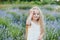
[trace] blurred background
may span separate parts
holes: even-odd
[[[46,25],[45,24],[46,33],[44,39],[45,40],[60,40],[60,0],[0,0],[0,40],[25,40],[25,35],[26,23],[25,25],[26,21],[26,20],[28,16],[29,9],[34,6],[37,6],[41,9],[44,16],[44,20]]]

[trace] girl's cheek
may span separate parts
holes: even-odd
[[[32,18],[35,18],[34,14]]]
[[[35,17],[35,15],[32,16]]]
[[[39,18],[39,15],[38,16]]]

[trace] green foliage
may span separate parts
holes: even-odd
[[[17,27],[11,27],[13,26],[9,27],[8,28],[8,29],[12,36],[15,37],[19,34],[20,31],[19,30]]]
[[[39,0],[8,0],[10,1],[6,0],[5,1],[3,0],[4,1],[1,0],[0,3],[1,4],[28,4],[26,3],[31,4],[29,3],[34,4],[38,4],[38,5],[42,4],[40,5],[49,4],[59,4],[60,6],[60,1],[57,2],[56,0],[41,0],[43,1]]]
[[[23,30],[22,30],[19,28],[10,24],[10,21],[2,18],[0,18],[0,24],[5,25],[6,28],[5,29],[0,29],[0,30],[2,30],[0,33],[0,34],[3,34],[1,36],[0,39],[4,39],[6,37],[6,38],[12,37],[14,40],[20,40],[20,38],[23,35],[23,32],[22,32]],[[3,37],[4,34],[5,34],[5,31],[7,35]],[[9,21],[9,22],[8,21]],[[4,26],[3,26],[4,27]],[[1,27],[0,27],[1,28]],[[7,29],[7,30],[6,29]],[[6,31],[7,31],[7,32]],[[19,39],[18,39],[19,38]],[[22,39],[22,38],[21,39]]]
[[[0,18],[0,24],[5,25],[6,27],[11,23],[6,20],[7,19]]]
[[[28,5],[22,5],[24,6],[19,6],[19,9],[30,9],[32,7]]]
[[[56,15],[57,19],[60,19],[60,15],[59,13],[57,17]]]
[[[47,10],[52,10],[54,9],[50,7],[46,7]]]
[[[60,12],[60,8],[57,8],[56,11],[59,12]]]
[[[54,16],[50,14],[46,14],[45,16],[47,20],[53,21],[56,20],[56,16],[55,18]]]
[[[53,28],[50,28],[46,27],[46,33],[45,38],[46,36],[45,40],[58,40],[59,34],[56,29],[52,27]]]
[[[15,19],[15,20],[19,21],[20,19],[20,15],[14,12],[7,12],[7,13],[12,15]]]
[[[52,1],[53,0],[43,0],[44,4],[50,4]]]
[[[26,25],[27,14],[23,14],[22,17],[22,26],[25,27]]]

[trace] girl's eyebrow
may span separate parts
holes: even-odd
[[[34,13],[36,12],[34,11],[33,11]]]

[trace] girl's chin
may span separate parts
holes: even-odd
[[[35,18],[33,20],[37,21],[39,19]]]

